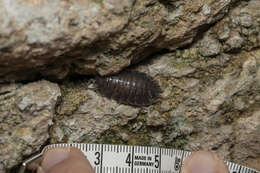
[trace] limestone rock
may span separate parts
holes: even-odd
[[[218,37],[221,41],[224,41],[224,47],[225,51],[238,51],[242,49],[245,50],[251,50],[255,48],[259,47],[260,43],[260,26],[259,22],[260,14],[259,10],[260,6],[260,2],[257,0],[251,0],[247,2],[242,2],[236,7],[231,10],[229,14],[224,19],[217,23],[213,30],[214,30]]]
[[[227,0],[216,1],[212,0],[206,2],[201,0],[189,1],[174,1],[168,4],[162,1],[126,0],[103,0],[99,1],[91,0],[81,1],[83,0],[73,1],[51,0],[44,1],[40,0],[35,1],[17,0],[10,1],[4,0],[0,2],[0,21],[2,24],[0,28],[0,62],[1,66],[0,71],[0,82],[23,80],[31,80],[44,77],[54,80],[60,80],[71,74],[81,74],[86,75],[98,73],[104,75],[118,72],[133,63],[140,61],[156,51],[164,49],[169,49],[173,50],[179,47],[191,43],[197,34],[200,27],[216,22],[224,16],[228,11],[231,1]]]
[[[55,84],[50,82],[44,81],[40,81],[38,82],[30,83],[25,85],[19,84],[4,85],[0,86],[0,156],[0,173],[5,172],[6,169],[9,169],[18,164],[27,156],[30,155],[36,151],[48,140],[49,136],[48,131],[53,119],[55,110],[54,110],[58,97],[61,95],[59,87]]]
[[[112,101],[102,97],[93,91],[87,91],[88,99],[70,116],[62,116],[58,117],[57,123],[52,127],[51,134],[52,138],[52,142],[94,142],[107,130],[113,126],[118,125],[125,125],[128,121],[133,119],[137,117],[139,110],[138,108],[133,108],[130,106],[120,105],[114,101]]]
[[[0,2],[5,9],[0,8],[1,29],[0,34],[0,81],[22,80],[41,76],[62,79],[70,74],[108,74],[117,72],[132,63],[137,62],[151,54],[163,49],[174,50],[180,46],[183,48],[170,52],[163,52],[132,68],[146,73],[157,80],[163,92],[159,101],[155,104],[148,107],[137,108],[117,103],[104,97],[93,91],[93,86],[88,84],[89,77],[78,77],[59,82],[60,87],[48,81],[41,81],[24,84],[0,84],[0,172],[6,172],[21,163],[23,159],[37,151],[47,140],[51,143],[62,142],[89,142],[143,145],[157,145],[188,150],[197,150],[201,149],[215,151],[221,158],[260,170],[259,163],[259,118],[260,88],[259,11],[260,0],[232,1],[227,0],[213,1],[182,1],[176,0],[168,1],[120,0],[86,1],[10,1],[5,0]],[[28,12],[19,16],[21,10]],[[183,47],[193,41],[195,44]]]
[[[233,153],[232,155],[234,159],[235,162],[239,161],[239,162],[243,161],[246,164],[251,167],[254,167],[260,163],[260,149],[259,151],[260,145],[260,138],[259,134],[260,128],[260,110],[257,110],[248,115],[250,116],[248,117],[238,119],[238,121],[236,127],[235,136],[236,144],[234,147]]]
[[[200,50],[200,54],[203,56],[215,56],[219,54],[221,50],[221,45],[218,40],[213,38],[209,36],[207,36],[202,39],[204,40],[201,40]]]
[[[147,118],[147,125],[150,126],[160,126],[165,125],[167,124],[167,120],[163,117],[162,117],[158,111],[151,111],[153,112],[149,112]]]

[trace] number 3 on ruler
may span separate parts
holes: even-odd
[[[100,152],[95,152],[96,160],[97,161],[94,161],[95,166],[96,165],[99,165],[100,163],[100,156],[101,156]]]

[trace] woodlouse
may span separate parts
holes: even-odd
[[[95,81],[95,85],[98,92],[105,97],[110,98],[108,99],[113,99],[120,103],[139,107],[140,106],[146,106],[150,105],[154,103],[158,100],[161,90],[158,84],[153,78],[142,72],[130,70],[128,71],[124,71],[118,74],[110,76],[104,77],[96,77],[94,81]]]

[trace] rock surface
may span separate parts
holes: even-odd
[[[23,157],[30,155],[40,149],[41,145],[47,142],[49,135],[48,131],[50,126],[53,122],[53,118],[55,114],[55,105],[59,96],[61,96],[60,90],[57,84],[52,83],[45,81],[40,81],[24,85],[20,84],[4,85],[0,86],[0,156],[0,173],[5,172],[5,170],[15,166],[25,158]]]
[[[50,77],[62,79],[69,74],[90,74],[94,73],[107,74],[118,71],[132,62],[138,61],[155,51],[166,48],[172,50],[192,42],[188,47],[169,52],[163,52],[132,68],[145,72],[157,80],[162,89],[161,100],[157,103],[148,107],[138,108],[119,104],[114,101],[104,98],[92,90],[93,86],[88,83],[89,77],[68,79],[58,84],[52,83],[45,80],[29,83],[1,84],[0,89],[0,172],[15,172],[15,167],[32,154],[48,143],[65,142],[89,142],[141,145],[165,146],[179,149],[194,150],[204,149],[216,152],[221,158],[254,168],[260,171],[260,140],[259,136],[260,126],[260,48],[259,35],[260,1],[256,0],[244,1],[210,1],[204,2],[197,0],[192,3],[185,1],[125,1],[108,0],[98,1],[33,1],[18,1],[29,12],[23,15],[23,20],[15,20],[20,10],[15,8],[18,4],[6,0],[0,2],[0,4],[10,7],[4,11],[0,11],[3,15],[12,14],[11,18],[5,18],[0,32],[6,32],[9,27],[12,40],[0,33],[0,40],[4,38],[2,46],[9,43],[10,47],[0,48],[0,63],[0,75],[1,81],[33,78],[39,74]],[[42,11],[35,16],[33,11],[38,6],[43,6]],[[38,17],[46,12],[50,15],[43,18]],[[26,39],[18,41],[24,33]],[[57,22],[54,16],[62,15]],[[49,4],[53,7],[63,7],[49,9]],[[225,17],[228,7],[232,7]],[[13,26],[6,24],[12,20]],[[25,62],[31,62],[26,65],[21,65]],[[46,25],[50,27],[41,27]]]
[[[156,51],[164,49],[169,49],[173,50],[192,42],[201,27],[215,22],[222,18],[228,11],[229,7],[232,3],[231,0],[220,0],[216,2],[212,0],[205,2],[201,0],[187,1],[186,2],[178,1],[169,4],[156,0],[88,0],[84,1],[80,0],[75,1],[49,0],[45,1],[41,0],[32,1],[20,0],[14,0],[12,1],[4,0],[0,2],[0,20],[2,24],[0,28],[0,82],[23,80],[31,80],[36,79],[42,76],[52,79],[62,79],[69,75],[78,74],[94,74],[98,73],[102,75],[114,73],[119,71],[133,63],[138,62]]]

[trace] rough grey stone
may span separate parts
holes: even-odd
[[[253,167],[256,165],[259,165],[260,159],[260,149],[259,151],[260,145],[260,138],[259,134],[260,128],[260,110],[255,110],[257,111],[253,112],[251,116],[239,119],[236,127],[235,136],[236,144],[234,147],[234,151],[232,156],[233,156],[235,161],[237,162],[237,161],[241,162],[241,161],[245,162],[248,166]]]
[[[240,17],[240,24],[244,27],[248,27],[252,26],[253,23],[252,20],[251,16],[248,14],[242,14]]]
[[[163,138],[163,134],[160,132],[155,132],[154,134],[153,132],[151,136],[155,139],[155,141],[158,143],[162,142]]]
[[[252,73],[249,71],[255,71],[256,69],[256,65],[257,63],[255,58],[251,56],[243,65],[243,69],[239,76],[232,76],[228,75],[224,78],[217,81],[216,82],[214,86],[209,88],[202,94],[202,98],[205,100],[204,102],[208,110],[212,112],[216,112],[225,101],[230,100],[233,95],[239,92],[247,91],[254,82],[254,77],[255,79],[254,73],[256,72]]]
[[[13,84],[0,86],[0,134],[0,172],[6,172],[6,169],[9,169],[21,162],[23,157],[30,155],[36,151],[48,140],[49,136],[48,132],[50,125],[52,125],[52,121],[55,112],[54,108],[56,104],[58,98],[61,94],[59,87],[55,84],[50,82],[44,81],[37,82],[31,83],[25,85],[19,84]]]
[[[197,34],[200,27],[204,25],[213,23],[221,19],[228,11],[231,1],[229,0],[220,0],[218,2],[211,0],[203,4],[201,0],[189,1],[177,1],[168,5],[162,1],[124,0],[111,0],[95,1],[91,0],[83,1],[64,1],[60,0],[36,1],[17,0],[9,1],[4,0],[0,2],[0,21],[2,24],[0,28],[0,82],[23,80],[32,80],[38,78],[40,75],[55,80],[59,80],[63,79],[71,74],[81,74],[85,75],[96,74],[106,75],[118,72],[131,64],[141,60],[158,50],[167,49],[175,50],[177,48],[191,43]]]
[[[259,13],[260,0],[238,1],[236,6],[230,6],[231,1],[189,1],[172,1],[168,3],[161,1],[125,1],[109,0],[101,2],[79,1],[56,1],[32,1],[19,1],[29,13],[40,4],[44,6],[41,10],[51,12],[42,19],[33,20],[23,31],[31,31],[24,34],[19,32],[13,32],[7,21],[11,19],[0,17],[2,23],[0,32],[6,32],[6,36],[0,34],[0,44],[1,80],[24,79],[38,74],[37,69],[42,75],[61,79],[72,72],[80,74],[109,74],[120,70],[131,63],[139,60],[154,52],[165,48],[174,50],[178,47],[191,43],[196,36],[199,28],[207,26],[213,22],[218,22],[192,45],[170,53],[163,53],[135,68],[147,73],[157,80],[162,89],[161,100],[157,103],[148,107],[138,108],[118,104],[114,101],[106,99],[88,88],[84,82],[67,81],[68,87],[65,83],[60,84],[61,92],[57,85],[46,81],[42,81],[26,84],[0,84],[0,171],[5,172],[12,167],[21,163],[22,159],[36,151],[48,140],[52,143],[61,142],[88,142],[152,145],[171,147],[179,149],[196,150],[201,149],[215,151],[221,158],[228,160],[260,170],[259,163],[259,118],[260,88]],[[224,48],[229,48],[229,41],[237,34],[244,40],[237,52],[223,54],[222,50],[215,49],[217,45]],[[202,56],[200,52],[202,48],[200,43],[211,38],[214,55],[210,58]],[[45,7],[56,7],[57,2],[62,4],[60,23],[56,23],[52,13],[57,9],[49,9]],[[23,20],[14,22],[21,26],[29,19],[34,19],[33,15],[29,17],[23,14]],[[17,70],[34,66],[34,70],[21,71],[18,76]],[[9,3],[10,7],[18,7],[13,1],[3,1],[2,3]],[[1,16],[6,16],[6,11],[0,10]],[[56,24],[58,31],[49,29]],[[227,12],[229,6],[231,11],[220,21]],[[25,68],[24,62],[30,62]],[[57,97],[61,96],[57,106]],[[19,10],[11,14],[19,14]],[[44,12],[40,11],[36,18]],[[26,34],[31,36],[27,40]],[[14,50],[12,45],[17,45]],[[13,63],[14,58],[17,64]]]
[[[221,45],[218,40],[211,37],[212,36],[207,36],[205,37],[204,37],[200,44],[200,48],[199,50],[201,55],[206,57],[209,56],[215,56],[219,54],[221,50]]]
[[[260,39],[260,32],[259,34],[260,26],[258,20],[260,16],[259,7],[260,9],[260,1],[255,0],[251,0],[247,2],[242,2],[238,4],[235,8],[231,9],[230,13],[219,22],[216,25],[213,29],[213,33],[217,33],[218,37],[223,43],[224,40],[224,47],[225,51],[232,51],[235,49],[236,51],[243,50],[251,50],[255,48],[259,47]]]
[[[224,49],[227,51],[238,50],[241,48],[244,41],[242,37],[237,33],[235,34],[229,38],[226,42],[226,43],[228,47]]]
[[[101,134],[113,126],[118,125],[126,125],[128,121],[134,119],[137,115],[140,109],[136,108],[132,108],[131,106],[120,105],[115,102],[102,97],[93,91],[87,91],[88,96],[88,100],[81,105],[73,114],[73,116],[65,116],[53,126],[52,131],[52,136],[53,142],[75,142],[80,141],[85,142],[83,141],[94,142],[99,138]]]
[[[167,120],[163,117],[162,117],[158,111],[155,110],[151,112],[148,112],[147,121],[147,125],[150,126],[158,126],[165,125],[167,124]]]
[[[229,24],[223,24],[225,25],[221,25],[217,33],[218,35],[218,39],[221,40],[225,40],[229,38],[230,36],[230,30],[231,30],[228,25]]]
[[[150,76],[162,75],[166,77],[177,77],[177,78],[186,76],[193,73],[195,70],[196,69],[190,66],[191,65],[185,64],[183,63],[179,60],[175,58],[175,55],[173,55],[172,56],[172,59],[168,57],[171,56],[171,55],[167,55],[167,56],[166,58],[162,58],[154,59],[149,66],[140,68],[138,68],[142,71],[147,72],[152,75]],[[173,63],[175,66],[175,68],[172,68]]]

